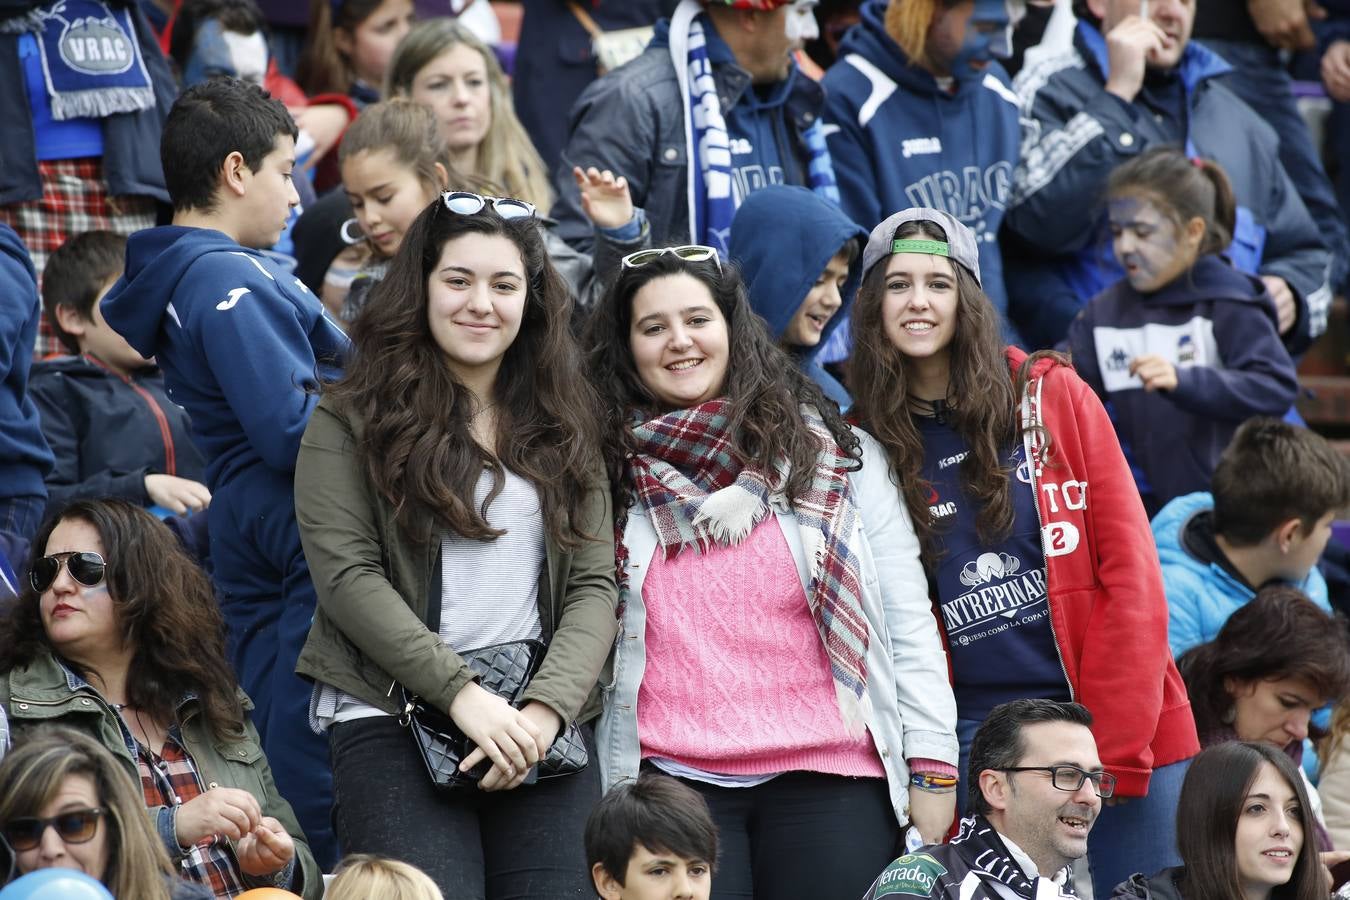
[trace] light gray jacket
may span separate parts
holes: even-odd
[[[849,541],[861,560],[863,583],[863,611],[868,623],[867,693],[871,709],[865,721],[882,760],[895,813],[900,824],[908,823],[908,759],[925,758],[957,764],[956,707],[948,676],[948,663],[931,606],[916,535],[891,476],[883,448],[862,431],[863,468],[849,475],[860,515],[858,530]],[[647,567],[657,547],[657,534],[643,507],[630,507],[624,538],[629,554],[626,570],[628,580],[614,661],[614,680],[606,690],[597,733],[598,755],[605,789],[626,778],[636,778],[641,760],[636,705],[645,666],[646,611],[642,591]],[[804,587],[808,584],[808,565],[798,522],[781,498],[773,506],[791,551]]]

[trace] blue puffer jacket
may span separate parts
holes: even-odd
[[[1197,492],[1176,498],[1164,507],[1152,521],[1152,529],[1161,563],[1169,611],[1169,643],[1175,659],[1192,647],[1213,640],[1231,615],[1255,596],[1254,592],[1216,564],[1203,561],[1190,554],[1182,543],[1182,533],[1188,522],[1196,515],[1213,509],[1214,503],[1211,493]],[[1315,566],[1301,584],[1295,585],[1328,613],[1332,614],[1325,581]]]
[[[1058,296],[1067,282],[1082,304],[1120,277],[1104,226],[1103,192],[1112,169],[1150,148],[1173,142],[1169,132],[1142,103],[1127,103],[1104,90],[1107,56],[1104,36],[1085,22],[1078,23],[1073,48],[1022,69],[1014,83],[1025,115],[1020,159],[1005,224],[1027,244],[1024,254],[1009,257],[1009,269],[1022,266],[1021,255],[1030,267],[1050,266],[1031,280],[1010,271],[1008,281],[1034,306],[1042,295]],[[1331,295],[1327,282],[1330,257],[1315,224],[1278,159],[1278,135],[1217,79],[1231,68],[1214,53],[1193,41],[1185,49],[1178,70],[1187,97],[1187,155],[1215,159],[1227,172],[1240,207],[1234,243],[1226,253],[1240,270],[1283,277],[1298,298],[1298,322],[1284,338],[1291,355],[1300,353],[1325,330]],[[1071,315],[1061,322],[1062,337]]]

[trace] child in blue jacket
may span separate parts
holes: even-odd
[[[1127,277],[1095,297],[1071,324],[1069,342],[1075,368],[1109,406],[1120,441],[1130,459],[1146,507],[1152,514],[1175,497],[1208,489],[1217,460],[1241,423],[1252,416],[1281,416],[1291,408],[1298,388],[1294,364],[1279,337],[1274,303],[1260,279],[1236,270],[1219,254],[1231,242],[1237,207],[1227,178],[1216,162],[1190,159],[1175,148],[1155,148],[1116,168],[1106,189],[1113,250]]]
[[[326,869],[337,859],[329,818],[331,782],[326,743],[308,727],[311,686],[294,674],[297,655],[307,635],[316,602],[294,517],[293,475],[300,442],[323,380],[338,375],[348,340],[302,281],[258,250],[276,242],[298,197],[292,183],[297,127],[283,105],[255,86],[233,79],[215,79],[188,88],[174,104],[165,126],[160,150],[175,211],[172,225],[141,231],[129,238],[124,275],[100,305],[105,320],[142,355],[155,357],[164,372],[169,396],[191,416],[193,440],[207,461],[206,480],[212,494],[208,517],[215,582],[229,632],[232,659],[241,684],[257,706],[252,713],[280,791],[294,806],[317,857]]]

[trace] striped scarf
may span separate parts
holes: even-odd
[[[727,400],[720,399],[653,418],[634,427],[635,451],[629,462],[638,500],[647,511],[667,559],[689,546],[703,553],[714,545],[727,546],[741,542],[770,512],[770,498],[786,483],[786,465],[780,465],[772,476],[741,461],[732,449]],[[844,723],[852,734],[861,734],[865,709],[867,625],[862,608],[862,585],[860,559],[850,542],[858,520],[846,467],[849,461],[814,410],[803,407],[803,416],[823,448],[817,459],[809,487],[793,504],[810,568],[807,600],[828,656]]]

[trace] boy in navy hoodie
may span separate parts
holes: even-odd
[[[52,466],[52,455],[40,429],[38,412],[28,394],[29,373],[41,310],[38,298],[34,267],[24,244],[10,227],[0,223],[0,547],[7,547],[14,559],[22,559],[32,536],[40,524],[47,499],[44,478]]]
[[[861,279],[861,249],[869,234],[834,205],[809,189],[793,186],[770,186],[755,192],[744,200],[733,219],[729,250],[731,258],[740,266],[753,310],[763,318],[774,336],[796,360],[800,368],[846,411],[852,402],[847,390],[815,359],[818,350],[846,317]]]
[[[329,819],[331,781],[326,744],[308,728],[311,686],[294,674],[296,658],[307,635],[316,600],[295,523],[292,482],[300,439],[315,405],[320,381],[338,374],[347,349],[346,336],[325,316],[321,303],[300,280],[258,251],[276,242],[298,197],[292,184],[297,128],[284,106],[257,87],[234,79],[215,79],[188,88],[173,105],[164,128],[160,152],[174,209],[173,225],[140,231],[129,239],[124,276],[102,301],[103,318],[142,355],[155,357],[164,371],[170,397],[189,412],[194,440],[207,461],[206,481],[213,494],[208,512],[215,583],[229,631],[232,658],[241,683],[256,704],[253,715],[280,790],[293,805],[320,863],[328,869],[337,856]]]
[[[41,427],[57,461],[46,481],[53,506],[81,498],[116,496],[144,506],[155,506],[179,515],[207,508],[211,494],[203,483],[204,463],[189,438],[190,423],[183,409],[167,399],[162,373],[104,322],[97,303],[122,274],[127,238],[109,231],[90,231],[70,238],[47,259],[42,287],[43,310],[49,325],[70,354],[34,364],[29,388],[41,415]]]

